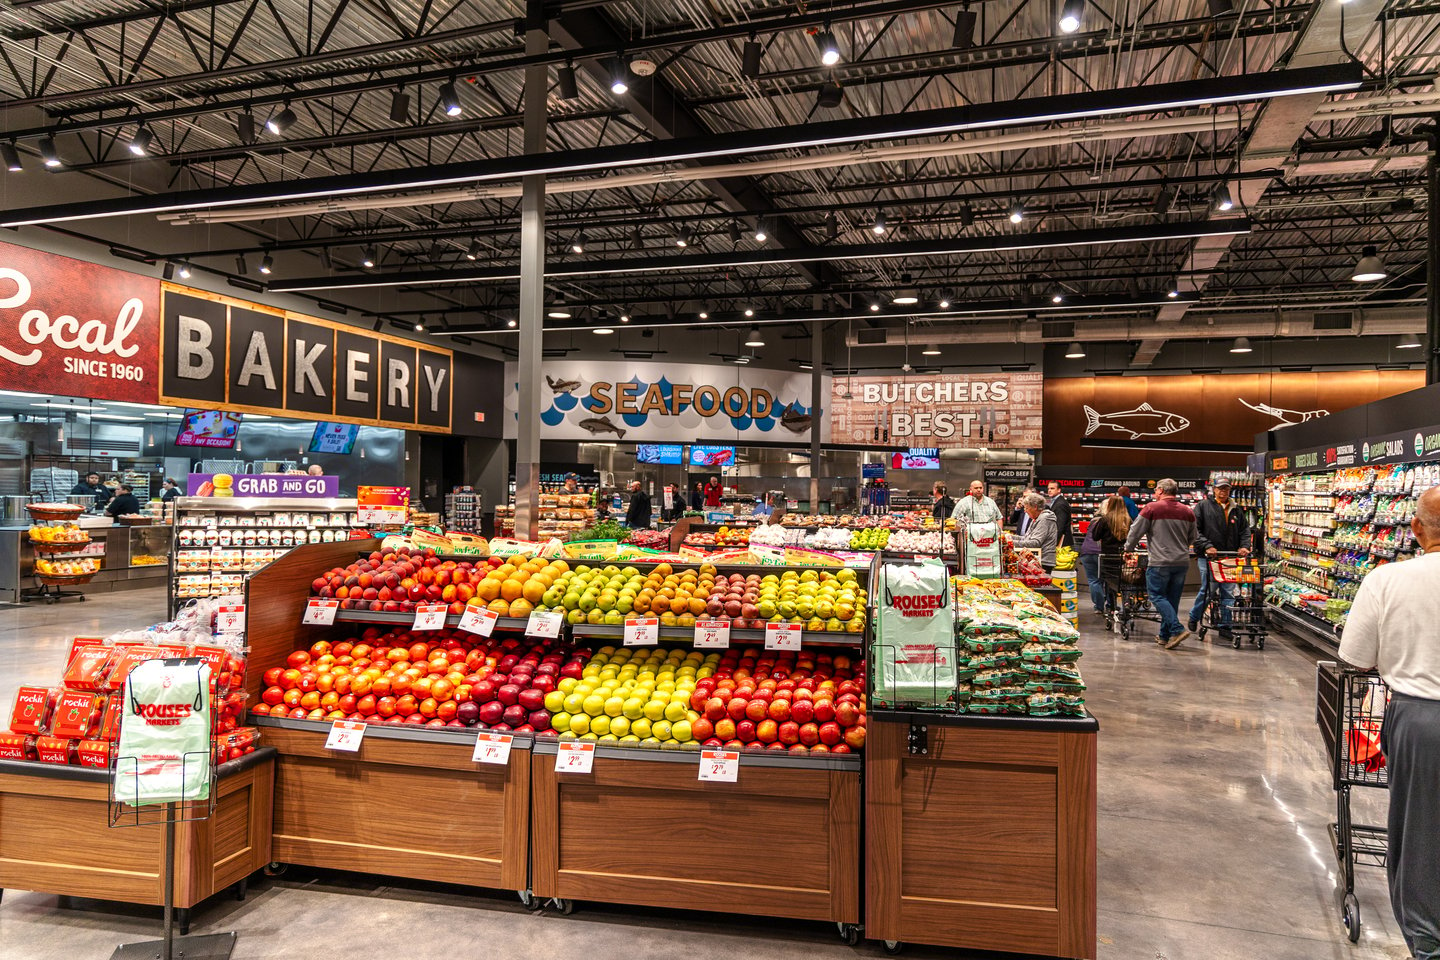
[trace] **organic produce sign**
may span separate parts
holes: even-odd
[[[831,443],[928,447],[1039,447],[1042,442],[1043,374],[1022,372],[1018,373],[910,375],[899,377],[835,377],[832,381],[827,416]]]

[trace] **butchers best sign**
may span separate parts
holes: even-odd
[[[540,385],[541,436],[546,439],[575,439],[605,441],[673,441],[680,436],[697,442],[749,440],[803,444],[808,441],[814,414],[809,404],[811,390],[810,373],[738,368],[697,364],[663,364],[651,362],[606,362],[548,361]],[[506,438],[516,437],[518,416],[518,391],[514,364],[507,364]]]
[[[158,395],[157,384],[159,282],[123,271],[0,242],[0,382],[8,389],[54,395],[153,403]]]
[[[431,348],[343,325],[167,284],[163,285],[163,316],[161,401],[179,406],[212,407],[441,432],[451,427],[453,356],[449,350]]]
[[[949,374],[901,377],[834,377],[828,413],[831,443],[953,447],[982,446],[1028,448],[1042,445],[1043,374],[1026,372],[1006,374]]]

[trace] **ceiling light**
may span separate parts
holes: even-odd
[[[1359,282],[1373,282],[1387,278],[1388,273],[1383,262],[1378,256],[1378,248],[1373,245],[1367,245],[1362,250],[1362,256],[1358,262],[1351,276],[1352,281]]]
[[[38,148],[46,167],[55,168],[62,166],[62,162],[60,158],[53,137],[45,136],[38,141]]]
[[[556,303],[552,305],[547,313],[547,317],[551,319],[568,319],[572,318],[573,314],[562,294],[558,299]]]
[[[283,133],[296,122],[296,116],[287,101],[280,112],[269,118],[266,122],[266,128],[272,135],[279,135]]]
[[[403,87],[399,87],[392,94],[389,112],[389,117],[392,122],[399,124],[409,124],[410,96],[404,92]]]
[[[1231,354],[1247,354],[1252,352],[1252,348],[1249,338],[1241,336],[1235,339],[1229,350]]]
[[[942,351],[938,344],[929,344],[924,347],[921,352],[923,356],[935,356],[940,355]]]
[[[613,95],[620,96],[625,94],[629,91],[628,78],[628,69],[622,57],[616,59],[612,67],[610,89]]]
[[[1013,224],[1018,224],[1023,221],[1025,214],[1024,205],[1018,201],[1014,201],[1010,206],[1008,215],[1009,221]]]
[[[467,251],[466,256],[468,260],[474,261],[478,260],[483,252],[483,247],[480,240],[477,238],[472,241]]]
[[[423,318],[419,320],[414,324],[413,329],[417,332],[423,332],[425,329]]]
[[[1052,304],[1063,304],[1065,297],[1063,289],[1057,285],[1051,285],[1048,292],[1048,296]]]
[[[881,307],[878,301],[870,301],[869,308],[871,312],[880,312]]]
[[[677,247],[683,249],[688,247],[690,242],[690,232],[688,227],[682,226],[677,230],[674,242]]]
[[[623,323],[629,323],[631,319],[629,308],[624,308],[620,314],[620,321]]]
[[[1423,346],[1423,335],[1418,333],[1408,333],[1399,335],[1396,345],[1396,349],[1415,349]]]
[[[1231,210],[1234,206],[1234,202],[1227,185],[1223,182],[1217,184],[1213,193],[1213,204],[1216,210],[1223,212]]]
[[[877,235],[883,235],[888,230],[887,222],[884,214],[883,209],[877,209],[876,215],[871,228],[872,232]]]
[[[752,35],[749,40],[744,43],[742,50],[742,76],[749,79],[757,79],[760,73],[763,48],[757,39]]]
[[[517,327],[517,320],[511,317],[507,322],[507,327],[512,328]]]
[[[363,248],[362,253],[362,266],[366,269],[372,269],[378,264],[378,252],[375,246],[371,245]]]
[[[1156,197],[1153,208],[1155,213],[1162,216],[1167,215],[1171,211],[1175,197],[1175,189],[1169,185],[1162,185]]]
[[[1213,17],[1219,17],[1227,14],[1233,12],[1234,6],[1232,0],[1208,0],[1209,13]]]
[[[1083,358],[1087,355],[1081,343],[1075,342],[1068,347],[1064,356],[1069,359],[1076,359]]]
[[[254,143],[256,139],[256,131],[254,114],[247,110],[238,115],[236,122],[237,138],[241,144],[249,145]]]
[[[609,335],[615,332],[613,328],[601,326],[593,329],[591,333],[598,335]]]
[[[977,15],[967,6],[956,13],[954,30],[952,38],[952,47],[956,49],[967,49],[974,46],[974,43]]]
[[[919,291],[911,285],[911,274],[903,274],[901,278],[903,286],[893,295],[892,302],[898,305],[912,305],[919,302]]]
[[[949,309],[951,306],[951,300],[948,293],[942,293],[938,305],[940,309]]]
[[[709,307],[708,303],[702,303],[701,307],[698,313],[698,317],[701,319],[709,319]]]
[[[748,318],[754,316],[755,310],[750,306],[746,306],[743,311],[744,315]]]
[[[765,242],[768,238],[768,225],[765,217],[759,217],[756,222],[756,227],[753,235],[756,242]]]
[[[264,255],[259,266],[259,272],[268,275],[272,273],[273,269],[273,256],[268,253]]]
[[[841,60],[840,50],[834,36],[827,24],[825,29],[815,34],[814,40],[820,54],[820,62],[826,66],[834,66]]]
[[[578,234],[572,243],[570,248],[571,252],[577,255],[584,254],[586,247],[586,237],[583,228]]]
[[[190,265],[185,262],[178,263],[177,270],[178,276],[182,279],[189,279],[192,275],[192,271]]]
[[[765,346],[765,342],[758,326],[752,326],[745,341],[745,346],[752,347],[761,347]]]
[[[1081,15],[1083,11],[1083,0],[1065,0],[1059,21],[1059,29],[1064,33],[1068,34],[1075,33],[1081,25]]]
[[[973,225],[974,221],[974,215],[973,210],[969,204],[963,204],[959,210],[959,217],[962,227],[969,227]]]
[[[147,155],[153,141],[153,134],[148,127],[141,125],[128,143],[128,148],[131,153],[138,157]]]
[[[557,98],[563,101],[578,99],[579,95],[576,74],[573,65],[568,62],[557,69]]]
[[[236,256],[235,264],[237,273],[242,276],[248,274],[248,264],[243,254]]]
[[[438,99],[439,105],[446,115],[452,117],[459,117],[463,111],[455,84],[453,80],[447,80],[439,89]]]
[[[821,84],[817,91],[816,107],[820,109],[833,109],[839,107],[844,101],[844,87],[838,80],[830,80]]]
[[[0,160],[2,160],[7,170],[11,172],[21,172],[23,168],[18,152],[14,144],[10,142],[0,142]]]
[[[1166,287],[1166,297],[1170,299],[1176,299],[1179,295],[1178,283],[1173,281]]]

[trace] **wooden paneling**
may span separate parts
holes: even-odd
[[[1055,466],[1111,465],[1124,466],[1244,466],[1244,455],[1163,451],[1108,450],[1080,446],[1088,428],[1084,407],[1088,405],[1101,414],[1132,410],[1142,403],[1186,418],[1191,426],[1169,436],[1141,436],[1139,442],[1173,441],[1190,444],[1252,445],[1254,436],[1283,424],[1279,418],[1249,408],[1240,401],[1300,412],[1326,410],[1333,413],[1424,386],[1424,371],[1356,371],[1134,377],[1054,378],[1045,380],[1043,463]],[[1095,439],[1124,440],[1130,437],[1103,425],[1089,436]]]
[[[694,764],[598,757],[590,775],[556,774],[553,755],[535,755],[532,769],[533,887],[537,896],[826,920],[854,923],[859,921],[859,773],[855,772],[742,766],[737,784],[699,782]]]
[[[1080,958],[1095,956],[1095,735],[929,725],[929,753],[915,756],[908,754],[905,723],[872,722],[866,750],[866,932],[871,938]]]
[[[529,841],[529,752],[514,749],[507,767],[474,763],[469,745],[367,738],[356,756],[323,750],[324,733],[267,728],[267,738],[282,754],[277,773],[273,829],[273,859],[283,862],[500,889],[522,890],[528,886],[527,856]],[[420,826],[406,813],[376,817],[366,811],[397,802],[423,803],[425,811],[452,812],[462,819],[458,829],[434,829]]]

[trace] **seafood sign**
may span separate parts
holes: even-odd
[[[1319,417],[1328,416],[1330,411],[1323,409],[1301,411],[1282,408],[1263,403],[1251,403],[1242,398],[1237,398],[1242,405],[1262,414],[1273,417],[1282,425],[1291,425],[1305,422]]]
[[[1085,435],[1089,436],[1102,427],[1107,427],[1119,433],[1128,434],[1130,439],[1146,436],[1168,436],[1184,430],[1190,426],[1190,421],[1179,414],[1154,409],[1149,403],[1142,403],[1137,407],[1130,410],[1102,414],[1086,404],[1083,409],[1087,421]]]
[[[730,444],[746,441],[805,442],[819,423],[822,411],[811,407],[811,374],[796,370],[744,369],[716,365],[629,361],[548,361],[537,412],[542,438],[604,441]],[[518,429],[519,397],[515,366],[507,366],[505,431],[512,438]],[[822,394],[829,389],[829,376],[823,376]]]

